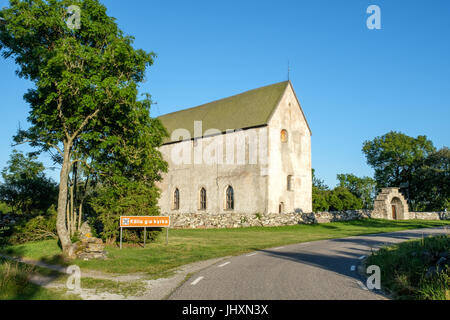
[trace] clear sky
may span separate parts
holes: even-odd
[[[288,61],[291,67],[290,78],[312,130],[312,163],[319,177],[332,187],[336,184],[336,173],[349,173],[372,176],[373,172],[367,164],[361,150],[364,141],[394,130],[413,136],[427,135],[437,148],[450,145],[450,0],[416,1],[345,0],[271,1],[258,0],[196,1],[103,0],[109,15],[115,17],[122,30],[136,38],[135,47],[157,53],[155,64],[149,69],[146,83],[142,86],[141,91],[150,93],[157,104],[153,106],[152,117],[205,103],[265,85],[286,80]],[[4,167],[11,151],[11,139],[19,126],[27,127],[26,117],[29,109],[21,97],[32,84],[16,77],[14,61],[0,59],[1,116],[0,121],[0,168]],[[379,5],[381,12],[381,30],[369,30],[366,25],[368,5]],[[7,6],[7,0],[0,0],[0,7]],[[58,175],[55,170],[49,174],[56,179]],[[49,167],[53,164],[41,157]]]

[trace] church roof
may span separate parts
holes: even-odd
[[[226,98],[218,100],[192,108],[187,109],[164,115],[158,117],[167,130],[170,136],[174,130],[181,128],[186,129],[190,132],[192,139],[194,136],[194,121],[202,121],[202,131],[214,128],[224,132],[231,129],[243,129],[262,126],[267,124],[274,110],[279,103],[285,90],[289,84],[289,81],[282,82],[258,88]],[[164,143],[172,142],[169,137]]]

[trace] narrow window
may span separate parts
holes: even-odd
[[[284,213],[284,204],[282,201],[279,205],[279,211],[280,215],[282,213]]]
[[[288,134],[287,130],[283,129],[282,131],[281,129],[280,138],[282,143],[286,143],[288,140]]]
[[[233,210],[234,208],[234,192],[232,187],[231,186],[227,186],[229,187],[226,190],[226,209],[229,210]]]
[[[205,188],[201,188],[200,193],[200,210],[206,210],[206,190]]]
[[[180,193],[178,188],[176,188],[174,192],[173,199],[173,210],[179,210],[180,206]]]
[[[289,191],[293,191],[293,177],[292,175],[288,175],[287,178],[287,190]]]

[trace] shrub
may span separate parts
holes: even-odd
[[[51,206],[44,215],[40,215],[33,218],[29,219],[22,218],[17,224],[11,227],[10,233],[7,241],[11,244],[15,244],[24,243],[30,241],[35,241],[51,239],[57,239],[56,222],[56,215],[57,215],[55,207]]]
[[[378,265],[381,270],[382,289],[391,294],[394,298],[401,299],[440,300],[450,299],[450,269],[449,265],[450,253],[450,236],[442,236],[430,237],[418,240],[409,241],[396,245],[382,248],[370,256],[367,261],[367,265]]]

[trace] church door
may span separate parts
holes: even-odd
[[[394,220],[397,220],[397,216],[396,207],[395,205],[392,205],[392,216]]]

